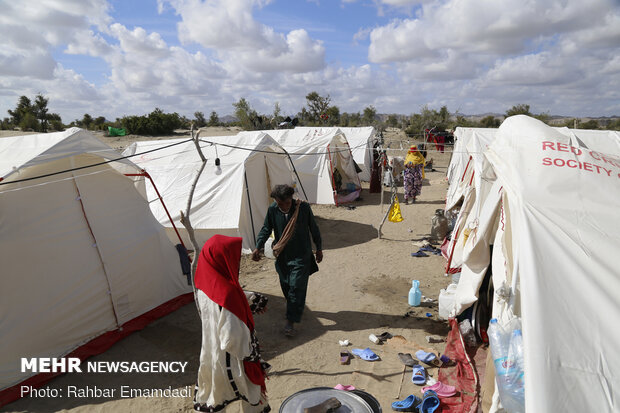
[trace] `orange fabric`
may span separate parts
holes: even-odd
[[[276,244],[273,244],[272,247],[273,253],[275,257],[278,257],[286,245],[294,234],[296,222],[298,217],[300,208],[301,200],[296,200],[296,209],[291,218],[284,229],[282,235]]]

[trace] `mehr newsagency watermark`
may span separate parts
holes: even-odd
[[[21,371],[32,373],[131,373],[151,374],[172,373],[184,373],[188,362],[174,361],[143,361],[139,362],[119,361],[92,361],[81,363],[80,358],[21,358]],[[47,386],[39,388],[31,386],[20,386],[21,397],[48,398],[187,398],[193,397],[191,385],[180,388],[174,388],[170,386],[163,388],[140,388],[121,384],[114,387],[104,387],[93,385],[67,385],[63,387],[51,387]]]

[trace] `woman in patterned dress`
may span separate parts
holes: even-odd
[[[421,194],[422,182],[425,176],[424,171],[425,160],[424,158],[415,145],[412,145],[409,150],[406,158],[404,162],[404,170],[403,174],[404,178],[404,194],[405,204],[409,204],[410,199],[412,203],[416,201],[416,197]]]

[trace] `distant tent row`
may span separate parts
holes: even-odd
[[[308,127],[296,127],[295,130],[316,131],[323,133],[327,133],[338,129],[343,133],[350,147],[354,160],[362,171],[359,174],[359,180],[369,182],[372,165],[373,148],[378,139],[376,131],[374,127],[371,126],[367,127]]]
[[[339,128],[314,129],[310,128],[241,132],[235,136],[207,137],[201,139],[201,146],[208,163],[201,176],[194,195],[191,213],[191,220],[200,245],[215,233],[243,237],[243,250],[248,253],[254,246],[256,236],[262,225],[268,206],[272,201],[269,195],[276,184],[288,184],[296,187],[298,198],[316,204],[339,204],[353,201],[359,196],[361,185],[346,137]],[[180,223],[180,210],[185,212],[188,194],[201,162],[193,142],[183,144],[132,158],[141,168],[146,170],[153,179],[183,239],[187,241],[186,231]],[[163,147],[180,140],[134,142],[122,153],[126,156]],[[151,209],[159,221],[166,227],[171,239],[175,239],[173,227],[161,203],[151,202]],[[147,194],[150,202],[159,198],[154,187],[147,186]],[[219,169],[214,162],[217,157],[220,161]]]
[[[87,131],[73,128],[63,132],[0,138],[0,205],[0,338],[0,406],[20,397],[19,384],[38,386],[53,376],[21,372],[21,358],[70,356],[83,358],[102,352],[124,336],[191,300],[191,288],[182,272],[178,254],[163,228],[150,212],[145,195],[144,181],[139,178],[140,169],[129,160],[104,163],[120,155]],[[73,169],[99,163],[99,166],[69,171]]]
[[[358,198],[361,190],[360,178],[356,170],[349,142],[340,128],[315,128],[299,127],[294,129],[282,130],[262,131],[269,134],[289,153],[301,180],[305,195],[300,194],[310,203],[323,204],[338,204],[350,202]],[[241,135],[249,132],[240,132]]]
[[[208,160],[207,165],[203,171],[194,192],[190,218],[196,234],[199,246],[214,234],[243,237],[243,249],[247,252],[253,249],[256,236],[261,227],[271,200],[270,191],[278,184],[293,185],[296,179],[288,156],[281,146],[268,135],[261,132],[247,132],[236,136],[206,137],[200,145],[204,155]],[[180,223],[180,210],[185,213],[190,190],[202,162],[193,142],[185,139],[142,141],[133,143],[122,154],[126,156],[164,147],[172,143],[186,140],[186,143],[131,158],[151,176],[186,244],[190,245],[185,229]],[[154,186],[147,186],[147,194],[153,214],[167,229],[172,240],[176,237],[169,219],[161,203],[153,202],[159,198]],[[215,158],[220,159],[220,166],[215,165]]]
[[[526,411],[615,411],[620,397],[620,356],[617,350],[620,334],[611,321],[620,317],[620,274],[616,260],[620,244],[620,133],[611,131],[589,131],[552,128],[535,119],[521,115],[507,118],[497,130],[456,129],[457,140],[449,172],[448,209],[461,206],[450,249],[452,261],[448,269],[461,270],[456,293],[454,315],[460,314],[477,301],[482,283],[489,270],[494,288],[492,315],[504,325],[514,316],[520,316],[523,328]],[[497,411],[496,398],[490,411]]]

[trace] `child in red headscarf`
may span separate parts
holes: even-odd
[[[203,330],[199,372],[194,399],[194,409],[203,412],[213,412],[222,411],[231,403],[241,400],[243,412],[255,413],[271,411],[265,395],[265,373],[261,362],[258,342],[255,336],[253,315],[248,300],[248,294],[242,290],[238,280],[241,254],[242,238],[214,235],[205,244],[201,251],[195,276],[195,283]],[[263,312],[266,304],[266,298],[256,293],[249,293],[253,300],[254,312]]]

